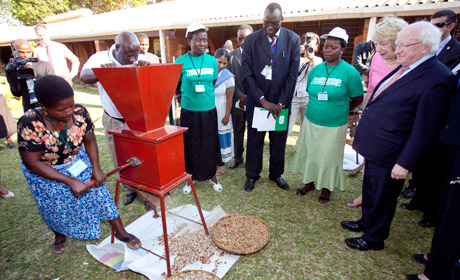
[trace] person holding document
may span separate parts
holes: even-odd
[[[246,181],[244,189],[249,192],[254,189],[255,182],[259,179],[262,168],[263,145],[266,131],[259,130],[253,126],[254,115],[255,109],[263,107],[268,111],[262,118],[274,119],[284,110],[288,111],[295,87],[300,58],[300,37],[292,31],[280,27],[283,19],[281,6],[276,3],[270,3],[264,11],[263,28],[247,36],[244,43],[244,50],[242,54],[242,81],[247,97],[246,109],[248,124],[247,152],[246,157]],[[281,176],[284,171],[285,148],[287,136],[287,129],[283,131],[269,131],[270,145],[270,156],[269,179],[276,182],[277,186],[286,190],[290,187]],[[285,124],[288,121],[286,117]]]
[[[343,159],[349,111],[362,102],[363,89],[360,74],[355,68],[341,59],[349,37],[344,29],[336,27],[320,38],[326,39],[323,50],[325,61],[311,70],[308,77],[307,89],[310,97],[298,142],[297,149],[289,166],[290,171],[303,174],[302,181],[306,186],[297,190],[297,195],[302,196],[316,188],[322,191],[318,202],[323,203],[329,202],[331,192],[336,188],[344,190],[344,178],[342,170]]]

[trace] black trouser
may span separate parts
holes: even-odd
[[[442,185],[442,191],[436,225],[432,241],[432,247],[428,257],[429,261],[425,269],[424,273],[430,280],[449,279],[454,264],[459,261],[460,255],[460,184],[450,185],[450,181],[456,179],[460,174],[460,148],[451,146],[448,151],[448,157],[444,179]]]
[[[243,162],[244,142],[244,134],[246,126],[246,114],[243,110],[241,112],[233,114],[232,115],[232,119],[234,138],[234,155],[235,161],[239,162]]]
[[[260,177],[260,173],[262,169],[264,140],[266,132],[264,131],[258,132],[257,129],[252,128],[252,122],[254,110],[253,106],[247,106],[248,133],[246,159],[246,175],[248,179],[257,179]],[[269,178],[275,179],[281,176],[284,172],[285,150],[287,135],[287,130],[285,131],[272,131],[268,132],[270,141],[269,145],[270,149],[269,170]]]
[[[443,179],[445,170],[445,165],[447,158],[447,147],[439,142],[434,149],[432,148],[426,152],[422,162],[413,173],[413,177],[417,178],[417,188],[414,196],[410,203],[414,205],[417,209],[423,210],[424,215],[423,219],[433,224],[436,224],[436,217],[438,210],[439,202],[441,191],[441,187],[440,183]]]
[[[365,159],[365,169],[363,181],[362,196],[363,194],[362,211],[362,217],[358,222],[366,229],[362,239],[368,242],[383,242],[389,235],[391,223],[394,215],[397,203],[397,199],[403,187],[405,180],[396,180],[391,178],[391,173],[392,167],[384,167]]]

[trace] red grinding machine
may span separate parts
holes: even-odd
[[[165,125],[166,119],[182,68],[182,64],[157,64],[149,66],[141,67],[131,65],[114,68],[96,68],[92,69],[100,82],[123,117],[127,125],[110,131],[109,134],[113,134],[118,163],[120,167],[128,160],[135,157],[143,163],[135,168],[127,168],[120,172],[120,176],[117,180],[115,202],[118,206],[119,187],[121,182],[131,186],[140,196],[149,202],[149,197],[142,195],[143,191],[155,194],[160,197],[161,214],[165,246],[165,251],[168,277],[171,273],[165,211],[164,195],[185,181],[189,181],[206,235],[208,231],[190,174],[186,173],[185,168],[183,134],[188,128],[169,125]],[[155,209],[155,218],[158,217]],[[161,258],[163,257],[149,251]]]

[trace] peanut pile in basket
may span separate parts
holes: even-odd
[[[203,272],[197,271],[188,271],[188,272],[180,274],[180,275],[174,277],[173,279],[176,280],[213,280],[217,279],[213,276],[209,274]]]
[[[250,216],[240,215],[236,215],[230,216],[218,221],[213,233],[214,239],[220,248],[236,253],[241,252],[253,252],[261,249],[267,242],[270,237],[270,232],[266,225],[261,221]]]

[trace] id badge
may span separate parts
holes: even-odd
[[[73,163],[72,162],[71,168],[70,166],[67,170],[75,177],[76,177],[82,173],[88,166],[88,165],[84,163],[81,159],[80,159]]]
[[[326,101],[328,100],[328,96],[327,92],[321,92],[319,93],[318,94],[318,100]]]
[[[267,65],[266,65],[262,71],[261,74],[266,78],[264,79],[271,80],[272,78],[272,67]]]
[[[198,84],[200,85],[195,85],[195,91],[198,92],[205,92],[205,90],[204,85]]]

